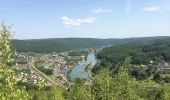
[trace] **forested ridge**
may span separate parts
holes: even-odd
[[[123,63],[127,57],[131,57],[131,59],[130,63],[133,64],[148,64],[152,59],[156,64],[157,62],[157,61],[162,59],[163,60],[169,62],[170,62],[170,38],[168,37],[161,39],[161,38],[149,41],[138,41],[132,42],[125,44],[114,46],[108,47],[104,49],[97,54],[97,58],[103,60],[108,60],[106,61],[118,64],[116,63]]]
[[[151,41],[156,39],[160,39],[169,38],[167,37],[148,37],[144,38],[134,38],[116,39],[106,39],[88,38],[62,38],[44,39],[39,39],[21,40],[12,40],[12,45],[13,49],[14,49],[18,52],[31,52],[42,53],[59,52],[74,50],[82,49],[87,48],[93,48],[99,46],[116,45],[124,44],[137,41],[141,42],[144,41]]]
[[[137,41],[132,43],[122,44],[124,45],[113,46],[106,48],[101,51],[97,54],[97,58],[100,59],[100,62],[94,67],[92,71],[95,73],[97,73],[99,69],[107,68],[107,63],[111,63],[111,65],[109,68],[112,72],[112,73],[116,73],[119,68],[119,66],[127,66],[125,67],[129,69],[129,74],[134,77],[138,80],[142,80],[150,78],[156,76],[161,76],[157,74],[159,74],[164,73],[162,74],[169,73],[170,54],[170,38],[165,38],[167,39],[159,39],[151,41],[145,41],[141,42]],[[159,79],[159,82],[166,82],[170,83],[170,77],[166,77],[166,79]],[[158,83],[158,80],[154,80],[157,81]]]

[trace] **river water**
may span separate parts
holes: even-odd
[[[81,78],[89,80],[90,79],[87,71],[85,70],[86,66],[87,65],[91,63],[93,66],[96,64],[96,60],[95,57],[94,52],[89,52],[88,57],[87,55],[87,60],[83,60],[79,63],[76,65],[74,67],[70,73],[70,77],[72,81],[73,80],[77,78]]]

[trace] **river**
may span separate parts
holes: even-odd
[[[88,57],[87,55],[87,60],[82,60],[81,62],[74,66],[74,67],[70,73],[69,76],[70,74],[70,79],[73,80],[77,78],[81,78],[89,80],[90,79],[87,71],[85,70],[86,66],[87,65],[91,63],[92,63],[93,67],[95,65],[97,61],[96,61],[94,53],[94,50],[93,52],[89,52]]]

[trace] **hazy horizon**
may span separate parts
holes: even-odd
[[[170,37],[170,36],[145,36],[147,37],[143,36],[145,37],[132,37],[118,38],[102,38],[88,37],[61,37],[57,38],[53,37],[54,38],[50,37],[52,38],[31,38],[23,39],[11,38],[14,40],[32,40],[45,39],[82,39],[80,38],[85,39],[125,39],[138,38],[150,38],[154,37],[152,38],[157,37]]]
[[[80,38],[100,38],[104,39],[109,38],[122,38],[141,37],[164,36],[170,36],[170,0],[126,0],[74,0],[70,1],[62,0],[50,0],[46,1],[38,0],[0,0],[0,22],[5,21],[5,24],[11,26],[13,31],[16,33],[11,36],[15,39],[33,39],[56,38],[71,38],[75,37]]]

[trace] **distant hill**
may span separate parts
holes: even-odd
[[[43,39],[39,39],[21,40],[12,40],[12,47],[18,52],[30,52],[43,53],[56,52],[60,52],[72,50],[76,50],[86,48],[92,48],[98,46],[115,45],[125,44],[128,43],[137,41],[140,42],[144,42],[156,40],[168,38],[170,37],[145,37],[143,38],[134,38],[116,39],[105,39],[87,38],[59,38]]]

